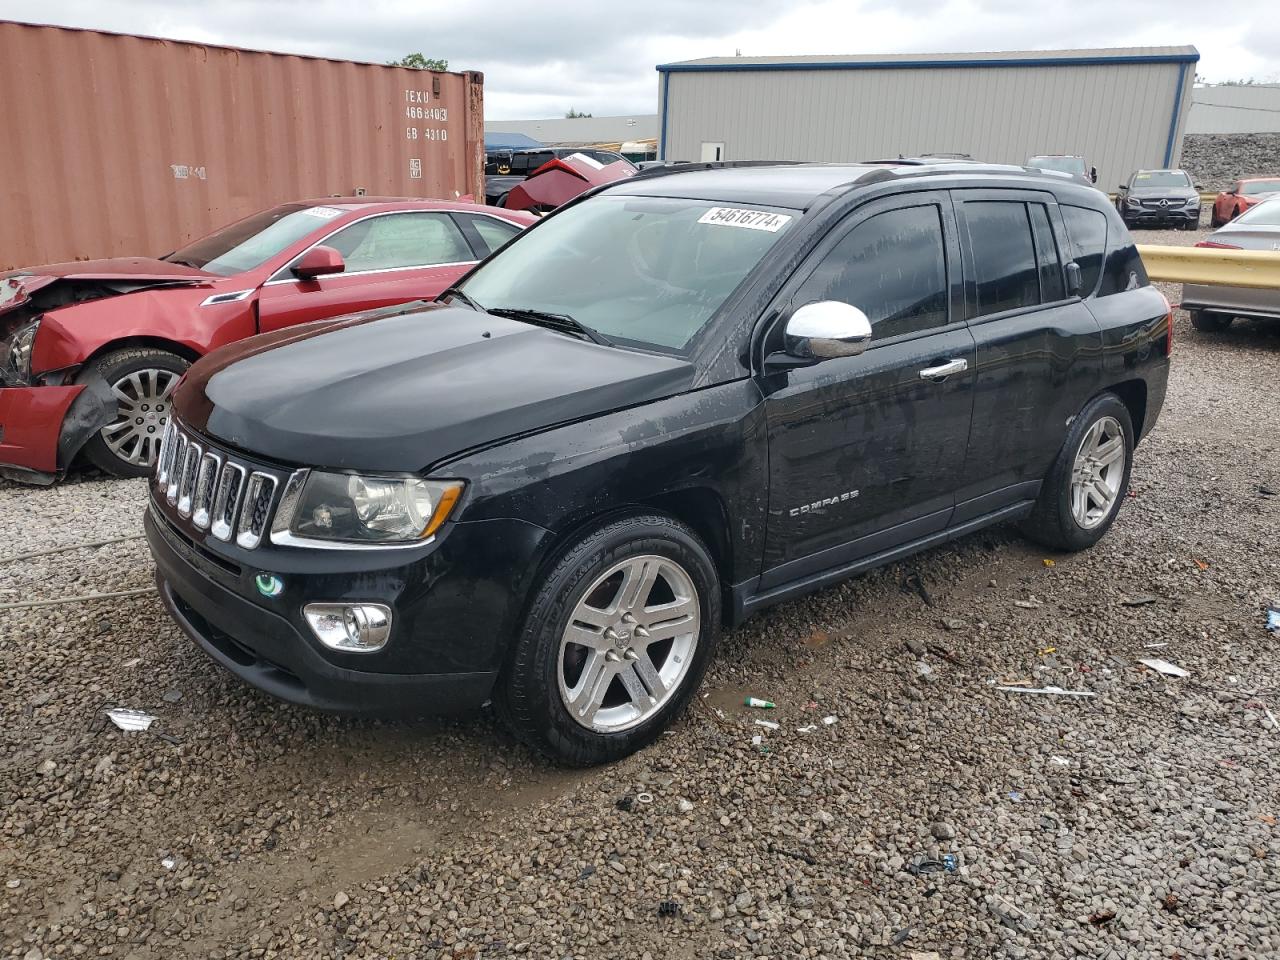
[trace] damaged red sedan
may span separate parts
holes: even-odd
[[[438,296],[477,261],[483,259],[535,219],[529,214],[468,203],[374,198],[329,198],[283,204],[246,218],[159,259],[129,258],[61,263],[0,274],[0,477],[45,484],[55,481],[79,453],[109,473],[122,477],[145,476],[153,462],[169,415],[169,394],[189,364],[212,349],[253,335],[311,321]]]

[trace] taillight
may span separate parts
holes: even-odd
[[[1210,240],[1204,240],[1195,244],[1196,247],[1203,248],[1230,249],[1244,249],[1237,245]]]

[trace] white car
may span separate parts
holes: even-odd
[[[1222,332],[1238,317],[1280,320],[1280,289],[1266,289],[1194,284],[1183,284],[1182,307],[1188,311],[1193,326],[1199,331]],[[1200,247],[1261,251],[1275,251],[1280,263],[1280,195],[1255,205],[1196,245]]]

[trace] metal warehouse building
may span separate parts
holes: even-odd
[[[928,153],[967,153],[978,159],[1021,164],[1035,154],[1082,154],[1099,169],[1099,186],[1111,190],[1136,167],[1177,166],[1198,54],[1193,46],[957,54],[712,58],[658,65],[660,158],[674,160],[862,160]]]

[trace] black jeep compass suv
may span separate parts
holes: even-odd
[[[1019,520],[1029,537],[1062,550],[1086,549],[1104,535],[1124,502],[1136,444],[1155,424],[1165,394],[1171,341],[1169,305],[1151,285],[1119,215],[1096,190],[1015,166],[889,164],[753,166],[693,165],[615,183],[563,207],[480,264],[440,302],[311,324],[233,344],[194,364],[175,393],[175,416],[158,462],[145,523],[164,601],[177,622],[213,660],[251,684],[294,703],[335,710],[432,712],[494,703],[522,738],[568,764],[611,761],[652,741],[693,698],[721,630],[761,608],[997,522]]]

